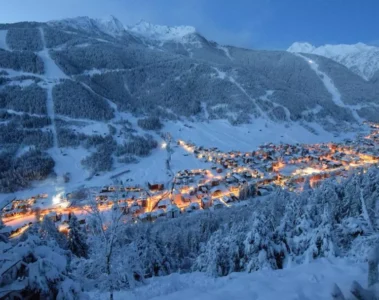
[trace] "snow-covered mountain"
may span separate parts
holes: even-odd
[[[102,184],[109,175],[122,171],[126,163],[138,180],[145,181],[165,176],[164,165],[155,162],[144,165],[155,170],[150,172],[136,164],[134,168],[129,164],[151,154],[161,158],[163,154],[154,150],[163,138],[154,131],[163,128],[177,138],[185,134],[202,144],[211,141],[227,147],[235,144],[247,150],[269,141],[300,142],[321,141],[324,136],[332,137],[336,134],[356,132],[363,120],[379,121],[379,81],[366,81],[342,65],[330,59],[312,54],[301,54],[284,51],[260,51],[220,45],[205,38],[192,27],[186,26],[171,27],[155,25],[142,21],[136,25],[127,27],[114,17],[99,19],[80,17],[43,23],[27,22],[0,25],[0,146],[0,166],[0,193],[18,190],[29,186],[34,179],[41,180],[53,173],[67,181],[67,173],[71,173],[71,181],[86,184],[88,178]],[[12,177],[20,174],[9,171],[24,159],[35,161],[36,170],[29,176],[23,175],[26,181],[14,187]],[[310,52],[313,48],[308,45],[300,52]],[[254,142],[248,133],[254,131]],[[191,126],[184,126],[187,122],[193,122]]]
[[[196,29],[191,26],[179,26],[171,27],[162,25],[158,25],[152,24],[143,20],[142,20],[135,25],[127,27],[127,31],[128,30],[142,37],[154,40],[166,41],[171,40],[180,40],[187,35],[196,33]]]
[[[60,20],[56,20],[48,22],[49,25],[55,26],[59,26],[65,28],[73,28],[77,30],[82,30],[90,32],[98,30],[106,34],[113,36],[118,36],[126,31],[124,26],[118,19],[111,15],[104,18],[98,19],[92,19],[85,16],[81,17],[69,18]]]
[[[329,44],[317,47],[305,42],[294,42],[286,51],[297,53],[308,53],[323,56],[332,59],[341,64],[344,65],[360,76],[367,80],[371,79],[379,69],[379,47],[372,46],[360,43],[349,45],[345,44],[333,45],[329,45]]]

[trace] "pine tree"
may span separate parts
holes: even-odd
[[[42,222],[39,230],[40,236],[42,240],[52,240],[56,241],[59,246],[63,249],[67,249],[67,240],[65,236],[61,233],[60,233],[52,220],[47,216],[45,216]]]
[[[0,242],[8,243],[6,242],[8,242],[8,238],[7,237],[3,232],[3,231],[5,228],[5,226],[3,222],[1,216],[0,219]]]
[[[74,254],[79,257],[82,257],[87,258],[88,256],[88,246],[86,242],[86,237],[80,226],[79,222],[77,218],[74,214],[72,214],[69,223],[69,228],[70,230],[68,234],[68,247],[72,252]]]

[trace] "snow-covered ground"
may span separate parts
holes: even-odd
[[[163,130],[171,133],[175,140],[180,139],[193,142],[197,145],[202,145],[208,147],[217,147],[221,150],[226,151],[234,150],[247,151],[253,151],[260,145],[267,143],[289,143],[293,144],[298,143],[317,143],[343,140],[345,138],[351,138],[355,135],[351,133],[342,134],[336,138],[332,133],[325,131],[322,127],[317,124],[310,124],[318,133],[318,135],[311,133],[302,126],[295,123],[287,127],[283,124],[269,122],[263,119],[256,119],[250,124],[245,124],[237,126],[233,126],[226,120],[214,120],[207,122],[168,122]]]
[[[239,300],[311,300],[330,300],[333,283],[338,284],[345,296],[350,295],[349,291],[352,281],[356,280],[363,286],[367,286],[367,269],[365,264],[359,264],[343,259],[320,259],[314,262],[282,270],[267,270],[250,273],[233,273],[228,276],[215,279],[208,277],[205,273],[172,274],[168,276],[150,279],[147,284],[134,290],[115,293],[115,300],[127,299],[132,300],[178,300],[228,300],[232,299]],[[91,299],[109,299],[109,294],[91,293]]]

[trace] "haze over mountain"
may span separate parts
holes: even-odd
[[[92,175],[113,170],[115,166],[134,161],[140,156],[146,156],[156,147],[159,136],[154,130],[159,130],[162,122],[186,120],[197,122],[225,119],[234,125],[263,122],[286,127],[299,126],[313,134],[319,134],[319,128],[335,134],[357,130],[363,120],[379,121],[378,83],[373,73],[364,66],[346,68],[343,64],[313,53],[312,46],[292,47],[291,52],[312,52],[312,54],[299,54],[286,51],[260,51],[220,45],[205,38],[190,26],[170,27],[152,24],[142,21],[135,25],[126,27],[114,17],[103,19],[79,17],[42,23],[30,22],[0,25],[0,142],[5,150],[1,152],[3,179],[1,191],[8,192],[28,187],[33,179],[42,180],[54,171],[61,176],[71,168],[64,165],[68,154],[76,148],[85,158],[79,159],[78,151],[71,155],[78,163],[78,168],[87,168]],[[17,167],[17,160],[26,158],[32,156],[38,169],[30,173]],[[22,173],[23,182],[21,186],[12,186],[14,177]],[[355,74],[358,69],[367,76],[366,80]]]

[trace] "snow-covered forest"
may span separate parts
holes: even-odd
[[[154,223],[124,223],[122,209],[115,207],[110,213],[102,214],[94,204],[85,224],[81,224],[73,214],[70,218],[68,235],[61,234],[48,217],[33,225],[17,240],[7,238],[7,228],[2,226],[1,247],[1,267],[2,273],[1,290],[14,289],[18,294],[28,293],[65,299],[81,299],[79,295],[96,290],[112,294],[116,291],[135,288],[146,284],[146,278],[168,275],[174,273],[203,272],[212,277],[226,276],[234,272],[252,272],[270,269],[286,269],[323,258],[341,257],[356,262],[366,262],[370,251],[379,243],[377,202],[379,194],[379,171],[376,166],[367,171],[359,170],[348,178],[341,180],[330,179],[314,190],[306,183],[301,193],[292,193],[279,189],[270,196],[250,199],[232,207],[216,211],[207,210],[175,219],[159,219]]]

